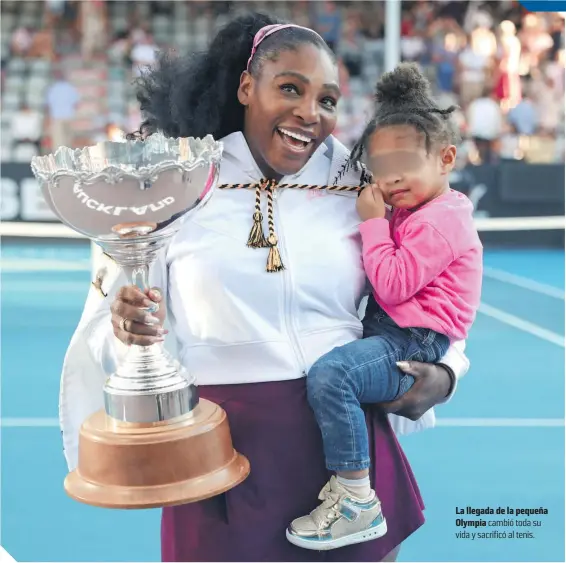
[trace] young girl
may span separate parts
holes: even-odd
[[[482,246],[472,220],[472,203],[463,195],[449,188],[448,177],[455,163],[457,128],[450,117],[455,108],[439,109],[431,98],[429,84],[415,64],[403,64],[382,77],[377,86],[377,102],[374,116],[352,154],[356,160],[365,154],[375,182],[362,191],[356,206],[362,222],[360,226],[365,270],[374,290],[364,321],[364,338],[334,349],[314,364],[307,377],[308,396],[322,434],[327,468],[336,473],[318,496],[322,503],[309,514],[293,521],[287,531],[287,538],[294,544],[308,549],[327,550],[380,537],[387,529],[380,502],[370,487],[369,471],[370,459],[363,404],[396,400],[412,386],[415,380],[398,369],[397,363],[410,360],[435,363],[443,356],[452,340],[465,339],[473,322],[480,299],[482,270]],[[386,204],[394,209],[389,219]]]

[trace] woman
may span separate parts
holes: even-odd
[[[124,344],[146,345],[163,338],[198,381],[201,396],[221,405],[227,412],[235,448],[249,459],[253,470],[244,484],[208,501],[163,510],[162,555],[164,561],[376,561],[394,558],[401,542],[423,524],[422,500],[408,464],[383,411],[368,408],[368,427],[376,456],[388,533],[384,538],[324,554],[302,550],[286,541],[285,529],[292,519],[304,513],[329,477],[324,468],[320,434],[306,399],[304,375],[317,358],[332,348],[361,337],[362,329],[357,310],[366,289],[354,196],[287,189],[274,195],[271,249],[247,247],[256,197],[252,190],[217,190],[208,203],[188,220],[153,269],[153,290],[144,295],[133,287],[123,287],[126,279],[120,274],[102,284],[106,298],[92,291],[66,359],[61,393],[61,418],[68,465],[76,465],[78,429],[86,417],[103,406],[102,389],[105,376],[113,371]],[[251,15],[233,21],[215,37],[207,53],[188,60],[165,60],[141,81],[139,99],[147,119],[142,128],[144,135],[161,129],[168,135],[201,137],[210,133],[225,144],[219,183],[247,183],[269,178],[288,183],[360,185],[361,168],[349,164],[349,152],[332,137],[339,96],[337,63],[325,42],[311,30],[290,26],[264,28],[275,23],[269,16]],[[460,343],[443,358],[444,367],[413,363],[405,367],[417,380],[410,393],[386,408],[407,418],[391,417],[397,433],[433,425],[432,406],[452,395],[456,380],[468,370]],[[163,324],[165,308],[172,335],[167,337],[158,325],[146,325],[140,309],[146,297],[161,303],[159,321]],[[266,260],[276,247],[282,268],[266,269]]]

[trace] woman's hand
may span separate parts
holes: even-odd
[[[153,288],[144,293],[136,285],[121,287],[111,307],[111,318],[114,334],[123,344],[147,346],[164,340],[163,335],[169,332],[162,328],[167,310],[164,306],[160,306],[158,312],[150,313],[141,308],[150,307],[155,303],[161,303],[162,297],[159,289]]]
[[[382,192],[376,184],[373,184],[364,188],[357,199],[356,207],[360,218],[364,221],[375,218],[384,218],[386,214],[385,204]]]
[[[399,399],[389,402],[380,403],[378,406],[388,413],[392,413],[416,421],[428,410],[444,400],[451,391],[453,379],[449,373],[449,369],[443,365],[430,364],[413,361],[398,362],[399,368],[405,373],[414,377],[415,381],[412,387]]]

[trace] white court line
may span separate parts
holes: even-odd
[[[507,283],[545,295],[559,299],[565,300],[565,294],[564,290],[521,276],[516,275],[502,270],[488,267],[484,267],[483,273],[487,277],[499,281]]]
[[[561,230],[565,228],[566,224],[566,218],[563,216],[540,217],[505,217],[497,218],[493,217],[483,218],[478,217],[474,218],[475,227],[480,231],[514,231],[537,230]]]
[[[438,417],[435,425],[445,427],[563,427],[565,423],[564,419],[556,418],[442,418]],[[2,418],[0,421],[0,426],[4,428],[59,428],[60,424],[58,418]]]
[[[566,225],[566,218],[562,215],[557,216],[513,217],[490,218],[475,217],[474,221],[477,229],[481,231],[514,231],[537,230],[563,230]],[[42,223],[2,221],[0,225],[0,236],[6,237],[75,238],[84,239],[84,236],[64,225],[57,222]]]
[[[485,315],[495,319],[503,323],[542,339],[561,347],[565,348],[565,338],[564,336],[551,331],[492,306],[482,302],[479,308],[479,312]]]
[[[10,428],[35,427],[59,427],[60,425],[59,419],[55,418],[2,418],[0,421],[0,426]]]
[[[12,295],[29,292],[54,294],[55,295],[60,295],[66,292],[82,292],[86,294],[91,286],[88,282],[80,282],[54,281],[42,282],[41,280],[33,281],[27,279],[24,281],[18,281],[14,280],[8,281],[3,280],[0,286],[2,293]]]
[[[565,423],[564,419],[554,418],[465,418],[441,418],[437,417],[436,422],[436,426],[453,427],[564,427]]]
[[[43,238],[77,238],[81,239],[85,237],[67,226],[57,222],[43,223],[35,223],[3,221],[0,226],[0,236],[7,237],[29,237],[34,238],[38,237]]]
[[[90,271],[92,267],[90,261],[82,261],[78,260],[73,262],[67,261],[23,259],[23,260],[16,259],[14,260],[0,260],[0,271],[8,273],[30,272],[39,271]]]

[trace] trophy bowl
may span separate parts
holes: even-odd
[[[195,378],[159,344],[148,346],[132,345],[102,389],[105,408],[89,417],[80,428],[78,466],[65,478],[65,489],[72,498],[90,505],[118,508],[149,508],[194,502],[220,494],[242,482],[250,472],[249,460],[234,450],[226,414],[217,404],[199,398]],[[33,158],[31,166],[48,204],[63,223],[98,244],[123,270],[132,284],[147,292],[151,264],[189,217],[209,201],[216,185],[223,146],[210,136],[202,138],[169,138],[157,132],[144,140],[105,142],[81,149],[60,148],[53,154]],[[144,310],[150,314],[158,310],[158,303]]]

